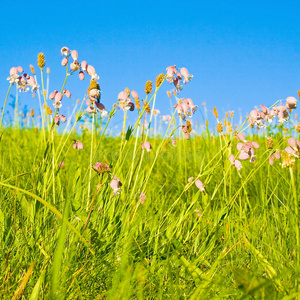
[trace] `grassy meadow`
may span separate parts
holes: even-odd
[[[0,299],[299,299],[300,247],[299,222],[299,152],[297,118],[291,113],[295,106],[290,99],[268,109],[263,106],[245,117],[241,126],[235,126],[230,112],[221,117],[214,108],[215,124],[204,123],[201,131],[188,121],[193,114],[197,114],[204,108],[197,107],[188,99],[181,99],[177,80],[187,84],[193,78],[182,69],[181,75],[171,66],[152,83],[146,83],[144,102],[132,91],[125,90],[119,94],[117,103],[108,112],[100,104],[100,89],[96,72],[82,63],[77,67],[76,53],[67,51],[64,46],[62,52],[72,63],[64,61],[66,69],[66,79],[60,92],[48,92],[44,59],[39,53],[38,68],[21,80],[15,69],[10,72],[10,86],[30,87],[40,101],[40,112],[26,116],[26,122],[21,121],[16,107],[17,115],[13,123],[4,125],[2,112],[0,140],[0,252]],[[88,77],[89,86],[85,96],[74,112],[73,123],[67,126],[59,113],[62,97],[69,94],[64,90],[69,74],[80,71]],[[153,126],[160,88],[167,81],[174,83],[175,91],[170,95],[175,103],[174,112],[161,133],[154,134]],[[106,134],[117,109],[124,110],[123,135],[115,136]],[[137,119],[134,126],[127,126],[127,114],[131,114],[134,106]],[[78,130],[78,122],[86,116],[90,126]],[[37,79],[36,72],[41,70],[41,78]],[[41,116],[37,127],[37,113]]]

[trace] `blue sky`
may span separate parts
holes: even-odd
[[[261,104],[272,105],[276,100],[297,95],[297,91],[300,87],[300,1],[189,1],[185,3],[181,1],[76,1],[69,2],[57,1],[10,1],[2,0],[0,6],[0,49],[1,67],[0,90],[2,107],[8,86],[7,76],[11,67],[21,65],[28,72],[30,63],[35,65],[38,52],[45,52],[46,64],[51,69],[50,90],[60,89],[65,73],[60,64],[61,59],[60,50],[63,45],[79,51],[79,60],[85,60],[94,66],[99,74],[102,93],[102,101],[109,111],[116,100],[118,93],[126,87],[136,90],[143,99],[144,84],[148,80],[153,80],[170,65],[187,68],[194,77],[192,81],[186,85],[182,93],[182,97],[190,98],[201,107],[201,103],[205,101],[210,111],[215,105],[221,113],[231,109],[238,113],[239,107],[244,113]],[[67,88],[71,90],[72,98],[66,100],[70,108],[77,98],[83,99],[89,81],[80,82],[76,74],[67,82]],[[165,91],[172,88],[166,84],[157,100],[157,107],[164,114],[168,114],[170,105]],[[27,104],[31,109],[33,99],[28,95],[21,95],[21,105]],[[201,120],[200,113],[196,112],[195,118]]]

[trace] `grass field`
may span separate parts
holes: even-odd
[[[59,106],[54,113],[42,108],[42,124],[38,129],[32,126],[33,116],[28,116],[28,126],[20,129],[19,121],[5,127],[1,124],[0,231],[1,245],[0,299],[253,299],[297,299],[299,294],[300,250],[298,200],[299,185],[298,158],[300,146],[291,137],[297,137],[297,129],[281,108],[273,110],[282,124],[273,123],[257,132],[256,125],[260,125],[258,116],[253,129],[249,130],[248,117],[240,128],[236,128],[229,113],[223,117],[214,112],[218,125],[217,132],[207,122],[202,132],[192,130],[190,123],[185,121],[177,108],[163,135],[154,135],[150,129],[160,85],[169,77],[163,74],[153,90],[147,94],[146,101],[139,110],[139,118],[132,128],[126,125],[128,99],[119,93],[119,101],[102,125],[103,108],[93,114],[99,103],[91,90],[95,89],[95,83],[91,83],[88,93],[91,129],[83,129],[78,135],[71,126],[65,131],[61,121],[62,131],[57,131],[55,115],[59,116]],[[105,133],[117,108],[124,109],[123,134],[119,137],[107,136]],[[75,123],[89,112],[79,107]],[[149,126],[141,125],[144,117],[149,121]],[[177,106],[182,103],[177,92]],[[47,96],[41,102],[51,103]],[[246,137],[239,135],[242,131],[247,132]]]

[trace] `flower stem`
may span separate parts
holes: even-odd
[[[7,100],[9,94],[12,84],[13,83],[10,83],[7,93],[4,103],[3,109],[2,112],[0,127],[1,130],[2,126],[2,125],[4,113]]]

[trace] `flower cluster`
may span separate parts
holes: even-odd
[[[128,110],[133,111],[134,109],[134,104],[131,100],[128,93],[125,91],[123,91],[118,94],[118,103],[117,108],[119,108],[123,110],[124,111]],[[138,97],[138,96],[136,92],[133,94]],[[136,93],[136,95],[134,94]]]
[[[174,105],[174,108],[175,107],[179,117],[180,118],[183,120],[185,120],[187,116],[191,117],[195,112],[197,109],[197,107],[190,98],[181,98],[183,99],[179,99],[177,104]]]
[[[64,88],[63,93],[61,93],[56,90],[51,93],[50,92],[49,98],[50,100],[54,100],[53,105],[56,109],[58,109],[62,107],[62,100],[64,95],[68,98],[72,97],[71,96],[71,92],[65,89]]]
[[[253,128],[253,126],[257,125],[257,128],[264,128],[266,127],[264,123],[267,122],[271,123],[275,116],[277,116],[278,120],[279,123],[283,123],[287,121],[289,119],[289,115],[288,110],[292,113],[292,110],[296,108],[298,102],[296,98],[292,97],[287,97],[285,105],[280,105],[272,108],[272,110],[269,109],[263,105],[261,105],[261,111],[257,110],[252,110],[250,113],[249,118],[249,122]]]
[[[176,67],[176,65],[172,66],[170,66],[166,68],[167,72],[167,75],[166,80],[170,83],[174,83],[176,89],[179,84],[180,86],[179,81],[183,79],[183,81],[185,84],[193,78],[193,75],[190,75],[187,69],[185,68],[181,68],[179,73]]]
[[[24,72],[22,67],[20,66],[16,67],[12,67],[10,70],[10,76],[6,79],[12,84],[16,83],[18,85],[18,89],[23,92],[26,92],[30,90],[30,86],[31,87],[31,91],[34,92],[39,88],[39,86],[36,82],[35,78],[31,76],[26,73],[22,73]]]

